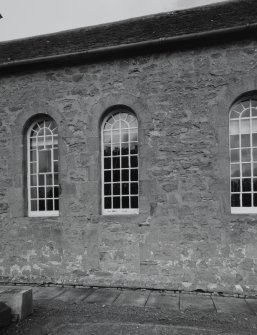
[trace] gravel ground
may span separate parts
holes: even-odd
[[[31,316],[19,323],[13,323],[10,327],[0,330],[0,335],[12,335],[16,334],[29,335],[64,335],[81,334],[92,335],[145,334],[149,335],[154,334],[191,334],[189,335],[202,334],[206,335],[213,334],[257,334],[257,317],[253,316],[236,316],[225,314],[190,312],[185,313],[170,311],[166,309],[146,308],[141,307],[111,306],[91,304],[85,302],[75,303],[70,303],[53,300],[39,300],[34,302],[34,311]]]

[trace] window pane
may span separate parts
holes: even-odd
[[[254,163],[253,166],[253,175],[256,176],[257,176],[257,163]]]
[[[138,183],[131,183],[131,194],[138,194]]]
[[[104,156],[111,156],[111,145],[105,145],[104,148]]]
[[[138,152],[138,148],[136,143],[131,143],[130,148],[130,153],[133,154],[137,154]]]
[[[30,139],[30,147],[33,148],[37,146],[37,139],[38,138],[34,137]]]
[[[233,148],[238,148],[239,146],[239,135],[230,135],[230,147]]]
[[[252,116],[257,116],[257,108],[252,108]]]
[[[133,130],[131,130],[130,133],[130,142],[137,142],[138,140],[138,135],[137,131]]]
[[[39,187],[39,198],[45,198],[45,188],[43,187]]]
[[[254,178],[253,181],[253,190],[256,191],[257,191],[257,179]]]
[[[57,198],[59,197],[59,187],[54,187],[54,197]]]
[[[53,200],[47,200],[47,210],[51,211],[52,209],[53,211]]]
[[[113,195],[120,195],[120,184],[113,184]]]
[[[248,107],[246,110],[242,112],[241,117],[245,118],[249,118],[250,116],[250,110]]]
[[[127,183],[122,183],[122,194],[124,195],[129,194],[129,184]]]
[[[127,143],[122,143],[122,152],[121,150],[122,155],[128,155],[129,153],[129,144]]]
[[[35,163],[31,163],[30,166],[30,173],[32,174],[36,174],[37,172],[37,164]]]
[[[131,197],[131,208],[138,208],[138,197]]]
[[[257,132],[257,119],[252,119],[252,132]]]
[[[58,211],[59,209],[59,201],[60,200],[56,199],[54,201],[54,207],[55,205],[54,210]]]
[[[245,120],[241,119],[241,133],[250,133],[250,120],[248,119]]]
[[[241,136],[241,147],[250,147],[250,134],[244,134],[242,135]],[[234,136],[236,136],[235,134]]]
[[[129,208],[129,197],[122,197],[122,208]]]
[[[128,181],[129,179],[129,170],[122,170],[122,181]]]
[[[123,128],[121,135],[121,142],[128,142],[129,140],[128,129],[124,130]]]
[[[46,190],[46,198],[53,198],[53,188],[51,187],[47,187]]]
[[[241,158],[242,162],[250,162],[251,160],[251,150],[249,149],[242,149],[241,152]]]
[[[105,184],[104,187],[104,195],[111,195],[111,184]]]
[[[37,201],[33,201],[32,199],[31,204],[31,210],[33,211],[37,211]]]
[[[52,174],[47,174],[46,177],[46,185],[52,185]],[[44,176],[40,176],[43,178],[44,178]]]
[[[121,168],[120,167],[120,157],[113,157],[113,169]]]
[[[59,185],[59,179],[58,174],[54,174],[54,185]]]
[[[133,181],[137,181],[138,179],[138,170],[136,169],[131,169],[131,180]]]
[[[31,187],[31,198],[37,198],[37,188],[33,187],[32,189]]]
[[[30,153],[30,158],[31,162],[34,161],[38,160],[37,159],[37,151],[35,150],[31,150]]]
[[[231,167],[231,177],[240,177],[240,164],[232,164]]]
[[[232,135],[239,134],[239,121],[237,120],[231,120],[230,123],[230,134]]]
[[[39,185],[41,186],[45,185],[45,175],[42,175],[42,174],[38,176],[39,180]]]
[[[45,211],[45,200],[39,200],[39,211]]]
[[[58,153],[58,149],[55,149],[53,150],[54,154],[54,160],[58,160],[58,155],[59,157]]]
[[[113,173],[113,182],[119,182],[120,180],[120,170],[114,170]]]
[[[39,173],[50,172],[51,172],[51,150],[42,150],[44,151],[39,151]]]
[[[238,194],[232,194],[231,197],[231,206],[234,207],[240,207],[240,195]]]
[[[244,178],[242,181],[242,191],[244,192],[251,191],[251,179],[249,178]]]
[[[251,193],[247,194],[242,194],[242,206],[245,207],[251,207]]]
[[[255,148],[257,145],[257,133],[254,133],[252,136],[252,144]]]
[[[37,186],[37,177],[38,176],[35,175],[31,176],[31,181],[30,179],[31,186]]]
[[[122,168],[128,168],[129,167],[128,164],[128,157],[122,157]]]
[[[120,208],[120,197],[113,197],[113,208],[118,209]]]
[[[104,143],[111,143],[111,132],[108,132],[104,131],[103,136]]]
[[[231,162],[239,162],[239,150],[237,149],[232,150],[230,151],[231,155]]]
[[[58,162],[54,161],[54,172],[58,172]]]
[[[240,192],[240,179],[232,179],[231,182],[231,192]]]
[[[136,156],[131,156],[131,167],[137,167],[138,165],[138,157]]]
[[[113,156],[117,156],[120,155],[120,146],[115,145],[113,146],[113,150],[112,154]]]
[[[104,161],[104,169],[110,169],[111,167],[111,158],[105,158]]]
[[[120,143],[120,131],[113,131],[112,136],[112,143]]]
[[[104,200],[104,208],[107,209],[111,209],[111,197],[106,197]]]
[[[37,139],[37,148],[41,150],[44,149],[44,140],[45,140],[44,136],[38,136]]]
[[[104,174],[104,182],[111,182],[111,171],[105,171]]]
[[[244,177],[251,176],[251,164],[242,164],[242,176]]]
[[[257,161],[257,149],[255,148],[252,149],[253,155],[253,161]]]

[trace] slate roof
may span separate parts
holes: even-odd
[[[222,2],[211,5],[147,16],[111,23],[60,32],[57,33],[10,41],[0,43],[0,66],[6,65],[11,65],[16,62],[40,59],[55,56],[78,53],[85,53],[102,48],[114,48],[121,45],[129,46],[135,43],[141,43],[154,40],[159,41],[163,41],[167,39],[185,36],[193,36],[193,34],[208,32],[224,29],[234,28],[247,25],[257,24],[257,0],[235,0]],[[254,31],[257,32],[256,26]]]

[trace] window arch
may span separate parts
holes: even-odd
[[[138,156],[138,122],[136,116],[129,110],[121,107],[114,110],[103,120],[101,132],[102,154],[102,214],[136,214],[139,212],[138,201],[139,197]]]
[[[27,178],[28,200],[28,216],[55,216],[59,215],[59,189],[58,166],[58,133],[57,126],[54,120],[49,117],[45,117],[38,119],[32,123],[27,132]]]
[[[230,167],[231,189],[231,213],[243,214],[244,213],[257,213],[257,98],[254,96],[250,97],[246,97],[237,102],[231,107],[230,114]]]

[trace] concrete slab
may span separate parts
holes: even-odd
[[[63,293],[55,298],[58,300],[60,300],[64,302],[70,302],[75,303],[80,302],[84,300],[96,290],[92,288],[65,288]]]
[[[99,288],[101,289],[97,289],[90,295],[84,300],[88,303],[93,303],[105,305],[111,305],[117,298],[120,294],[120,290],[115,289],[103,288]]]
[[[37,287],[33,292],[33,298],[36,300],[44,299],[45,300],[50,300],[55,298],[65,292],[65,289],[61,287]]]
[[[33,309],[32,289],[29,287],[7,286],[3,287],[1,287],[1,289],[5,289],[0,293],[0,301],[4,302],[7,306],[11,308],[12,318],[14,319],[18,319],[22,320],[26,317],[32,313]]]
[[[254,315],[254,314],[246,303],[245,299],[229,297],[212,296],[213,300],[218,313],[220,313],[239,314]]]
[[[210,296],[206,295],[183,294],[180,294],[180,311],[184,312],[189,311],[213,312],[216,312],[214,305]]]
[[[160,308],[164,308],[169,310],[178,311],[179,311],[179,294],[163,293],[151,291],[150,295],[145,306],[147,307]]]
[[[129,306],[144,307],[146,303],[150,293],[149,291],[139,290],[123,290],[117,300],[115,301],[114,305],[124,305]]]
[[[11,308],[6,305],[5,303],[1,302],[0,303],[0,328],[7,327],[11,322],[11,317],[12,319],[11,312]]]

